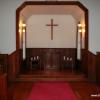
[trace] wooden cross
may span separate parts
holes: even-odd
[[[51,28],[51,40],[53,40],[53,30],[54,26],[58,26],[58,24],[54,24],[53,21],[53,19],[51,19],[51,24],[47,24],[46,26],[50,26]]]

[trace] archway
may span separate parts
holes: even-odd
[[[28,2],[24,2],[16,11],[16,48],[17,52],[18,64],[19,68],[18,66],[18,71],[19,73],[21,63],[20,60],[21,62],[20,53],[20,44],[19,37],[19,33],[18,28],[19,30],[19,24],[20,14],[21,10],[27,6],[31,5],[36,6],[41,6],[39,5],[44,6],[51,6],[49,5],[54,6],[77,6],[84,11],[84,16],[85,14],[84,18],[85,16],[85,43],[84,48],[85,48],[83,52],[82,50],[82,55],[84,55],[84,58],[82,59],[83,65],[82,63],[83,67],[85,63],[85,67],[83,69],[86,74],[87,72],[87,66],[86,68],[87,64],[86,66],[87,62],[86,64],[87,59],[87,55],[88,45],[88,9],[87,11],[86,7],[83,6],[80,2],[74,1],[68,1],[70,2],[66,1],[53,1],[45,2],[43,1],[39,2],[41,1],[37,2],[32,1],[30,2],[29,0]]]

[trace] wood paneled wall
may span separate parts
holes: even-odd
[[[100,52],[97,52],[96,59],[96,80],[99,85],[100,85]]]
[[[19,66],[16,65],[18,65],[17,56],[17,52],[15,51],[9,55],[8,60],[9,67],[8,70],[8,78],[11,82],[15,77],[16,75],[18,70],[17,70]]]
[[[0,54],[0,72],[5,73],[7,73],[8,65],[8,54]]]
[[[88,52],[88,78],[92,81],[96,81],[96,55],[89,51]]]
[[[47,57],[50,55],[52,55],[52,59],[53,59],[56,61],[52,61],[52,65],[54,63],[58,63],[58,65],[62,66],[62,58],[63,60],[65,55],[65,59],[70,58],[68,59],[72,58],[73,59],[73,63],[75,67],[76,55],[76,48],[27,48],[26,51],[26,57],[29,58],[33,56],[40,56],[41,58],[41,66],[45,67],[43,66],[46,66],[44,64],[46,63],[45,60],[50,58]],[[56,60],[57,58],[58,60],[57,62]]]
[[[0,100],[8,100],[7,97],[8,99],[8,95],[7,82],[7,74],[0,74]]]
[[[88,76],[88,51],[86,49],[82,49],[81,52],[82,59],[81,60],[81,70],[84,74],[85,73],[86,76]]]

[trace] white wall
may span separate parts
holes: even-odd
[[[40,48],[38,47],[43,48],[75,48],[76,46],[76,22],[74,18],[70,15],[33,15],[28,19],[27,24],[26,41],[26,47],[29,48]],[[51,28],[50,26],[46,26],[47,24],[51,24],[51,20],[53,17],[54,23],[54,24],[58,24],[58,26],[54,26],[53,39],[52,41],[51,39]]]
[[[13,52],[16,48],[16,40],[15,25],[16,25],[15,22],[16,22],[15,19],[16,18],[15,15],[16,15],[15,12],[18,6],[19,7],[22,3],[23,2],[27,0],[0,0],[0,52],[3,53],[9,53]],[[100,51],[100,24],[100,0],[78,0],[81,2],[89,9],[89,50],[93,52],[94,53],[96,53],[96,51]],[[78,1],[76,0],[65,0],[68,1]]]

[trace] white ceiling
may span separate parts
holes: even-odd
[[[74,5],[66,5],[68,6],[64,5],[29,5],[27,6],[23,9],[22,10],[20,13],[20,17],[26,21],[31,15],[40,15],[40,14],[44,15],[42,14],[47,15],[45,14],[49,15],[53,14],[54,15],[60,15],[58,14],[63,15],[67,15],[65,14],[72,15],[76,20],[80,21],[78,20],[82,17],[84,17],[84,13],[83,10],[81,10],[78,6]]]

